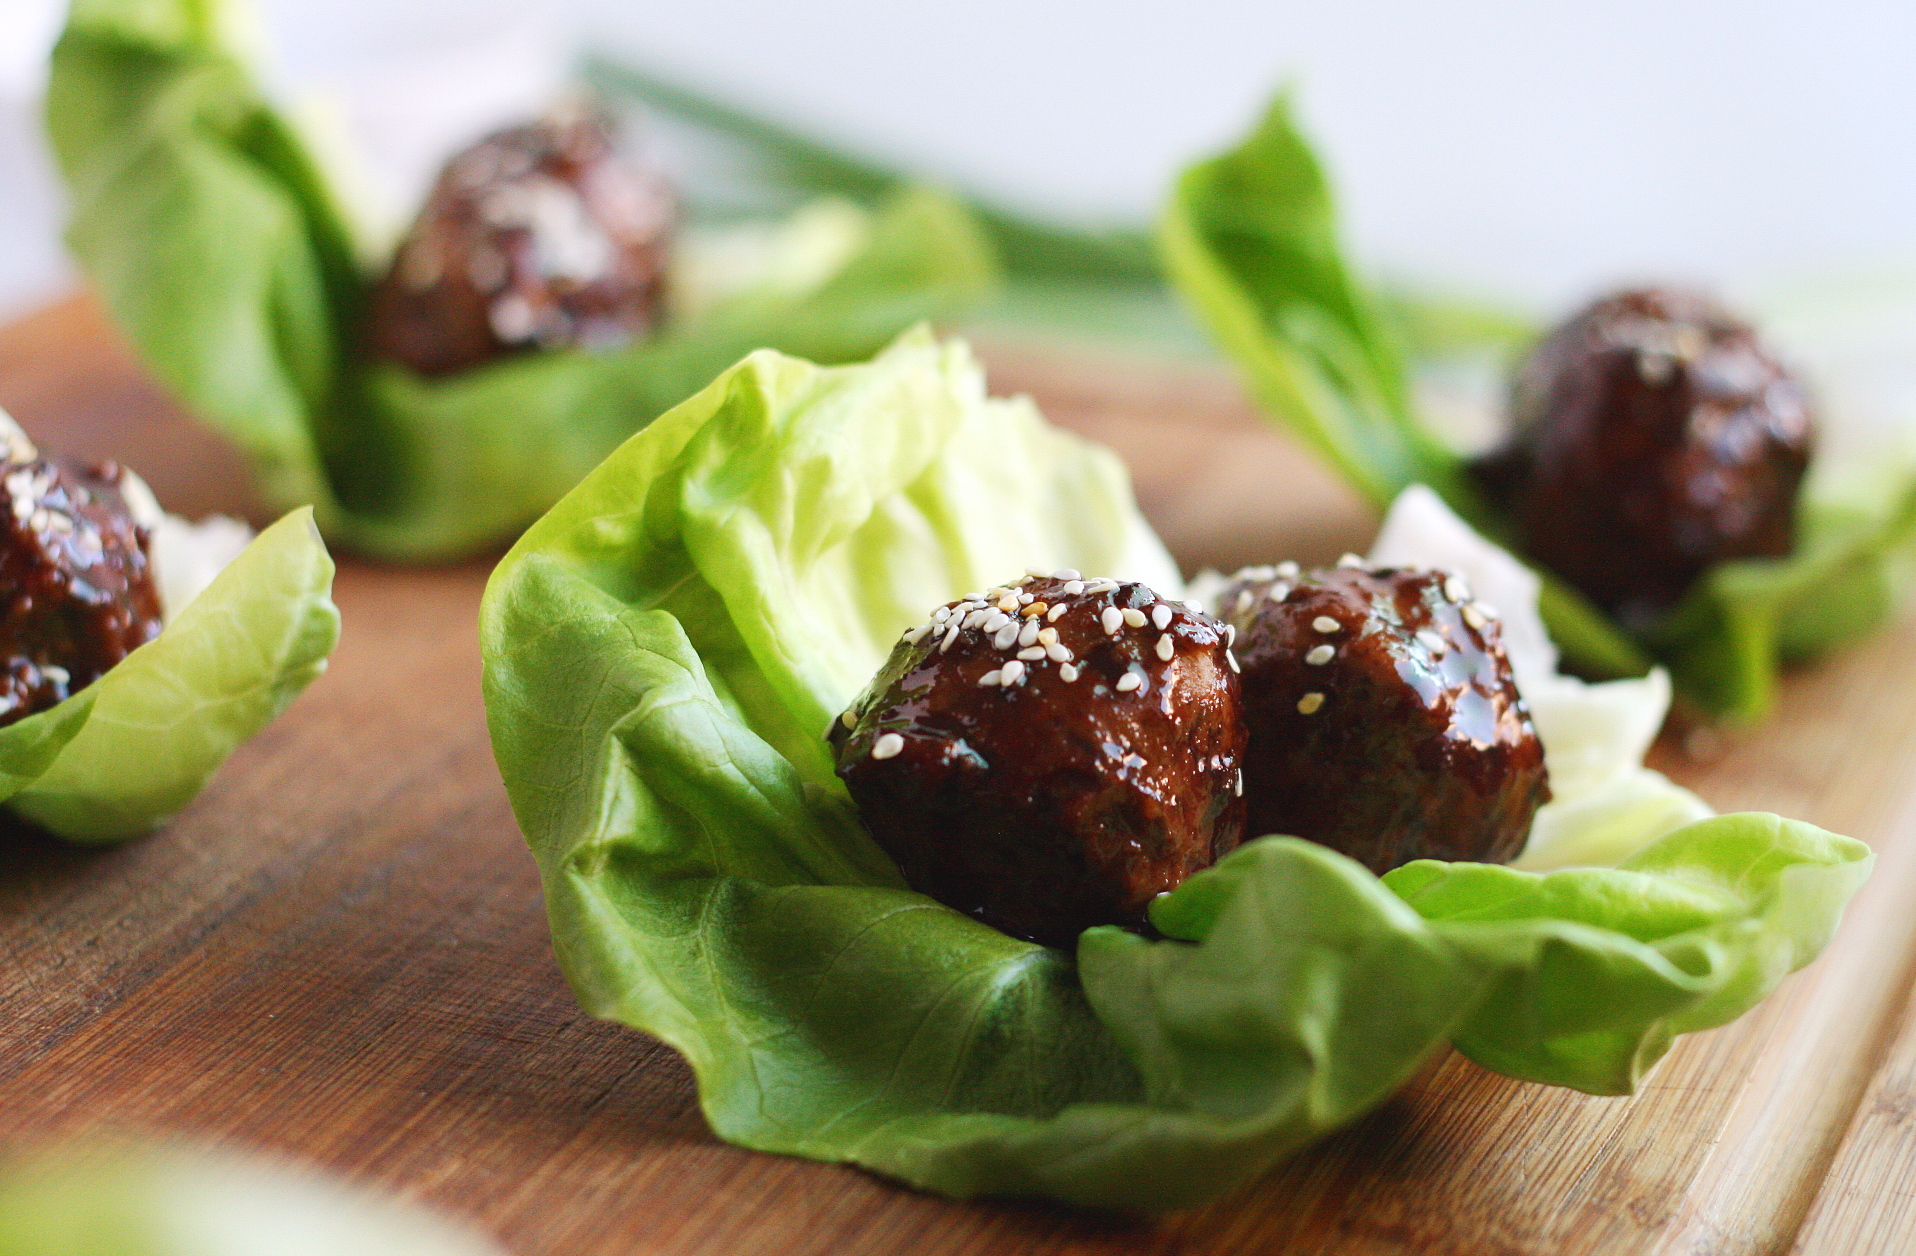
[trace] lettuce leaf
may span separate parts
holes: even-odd
[[[1317,159],[1293,121],[1289,95],[1280,93],[1250,137],[1232,151],[1191,166],[1180,176],[1160,224],[1160,242],[1167,269],[1183,296],[1242,370],[1259,406],[1319,453],[1381,508],[1412,482],[1428,484],[1485,536],[1505,540],[1511,529],[1467,479],[1462,458],[1434,435],[1413,405],[1407,367],[1384,302],[1352,277],[1341,256],[1330,188]],[[1770,709],[1780,662],[1824,653],[1881,624],[1888,612],[1916,525],[1916,473],[1905,467],[1901,490],[1882,501],[1851,494],[1805,498],[1794,553],[1785,559],[1731,562],[1712,570],[1660,624],[1635,639],[1555,578],[1544,573],[1543,609],[1552,634],[1579,671],[1602,677],[1642,675],[1654,660],[1667,666],[1684,696],[1725,720],[1752,721]]]
[[[1074,956],[1012,939],[910,891],[859,824],[821,733],[868,681],[898,634],[955,592],[1062,564],[1179,589],[1178,573],[1136,510],[1123,469],[1108,452],[1047,426],[1027,401],[990,400],[965,349],[910,334],[869,364],[826,368],[757,352],[626,443],[523,536],[491,576],[480,616],[488,726],[515,814],[540,867],[558,962],[587,1010],[663,1038],[691,1062],[705,1114],[720,1137],[755,1149],[852,1162],[946,1195],[1031,1195],[1143,1211],[1190,1206],[1243,1180],[1385,1098],[1451,1037],[1496,1068],[1604,1092],[1633,1082],[1678,1032],[1737,1014],[1817,950],[1869,862],[1860,844],[1766,816],[1723,817],[1659,838],[1622,870],[1522,871],[1419,864],[1382,881],[1340,854],[1288,837],[1258,839],[1154,904],[1158,941],[1107,928],[1086,931]]]
[[[69,242],[91,281],[152,370],[200,417],[231,437],[251,458],[265,499],[282,509],[311,502],[328,537],[393,560],[446,559],[501,543],[540,513],[626,437],[752,348],[767,344],[829,360],[866,356],[911,323],[959,309],[991,286],[995,264],[973,220],[951,197],[911,187],[881,199],[866,243],[828,281],[776,301],[757,290],[699,312],[641,344],[613,352],[560,351],[507,359],[452,378],[428,380],[361,356],[358,326],[366,294],[348,226],[313,159],[221,38],[239,0],[77,0],[54,55],[46,105],[50,137],[73,197]]]
[[[478,1235],[421,1209],[260,1157],[172,1145],[97,1143],[46,1150],[9,1166],[0,1179],[0,1256],[342,1256],[501,1256],[501,1249]]]
[[[324,669],[339,632],[339,615],[329,597],[334,566],[313,524],[311,510],[299,510],[265,530],[171,621],[159,637],[138,649],[98,680],[54,707],[0,729],[0,802],[63,837],[79,841],[114,841],[137,835],[162,823],[194,799],[231,752],[265,726]]]

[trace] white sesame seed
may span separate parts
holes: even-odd
[[[1481,630],[1486,626],[1488,619],[1475,603],[1466,603],[1462,609],[1462,617],[1471,628]]]
[[[1145,615],[1136,608],[1127,607],[1122,609],[1122,616],[1126,625],[1133,628],[1142,627],[1146,621]]]
[[[1206,613],[1202,603],[1194,599],[1184,601],[1182,604],[1187,610],[1194,614],[1202,614]]]
[[[900,734],[893,732],[887,732],[876,739],[871,750],[871,758],[879,760],[889,759],[899,754],[904,749],[904,740]]]
[[[1480,600],[1474,603],[1477,610],[1488,619],[1499,619],[1500,615],[1497,609],[1492,605]]]
[[[973,610],[967,614],[960,624],[962,628],[968,630],[979,626],[988,618],[988,612],[981,610]]]
[[[67,669],[51,664],[45,664],[40,669],[45,677],[59,684],[66,684],[70,682],[71,676]]]
[[[1227,648],[1226,653],[1226,657],[1227,663],[1233,673],[1239,673],[1241,670],[1239,663],[1231,649]]]
[[[979,592],[969,592],[964,595],[963,601],[975,603],[982,605],[984,598],[984,594]]]
[[[852,709],[848,709],[840,715],[839,720],[845,729],[850,730],[856,727],[857,719],[855,713]]]
[[[1048,627],[1038,630],[1036,638],[1037,644],[1049,646],[1059,641],[1059,633],[1055,628]]]
[[[1017,641],[1020,634],[1020,629],[1016,622],[1012,620],[1000,628],[992,638],[992,645],[997,649],[1002,650],[1011,648]]]
[[[1068,608],[1067,604],[1060,602],[1050,607],[1045,617],[1047,621],[1055,623],[1066,611]]]
[[[1249,610],[1253,603],[1254,599],[1252,592],[1247,588],[1239,592],[1235,601],[1235,612],[1241,614]]]
[[[1074,657],[1071,651],[1061,643],[1054,642],[1044,645],[1045,654],[1053,661],[1060,663],[1070,663]]]
[[[1141,688],[1142,681],[1138,673],[1128,672],[1117,680],[1115,687],[1118,692],[1129,692]]]
[[[1276,565],[1273,573],[1280,579],[1292,581],[1296,580],[1300,574],[1299,564],[1294,561],[1287,560]]]
[[[1076,596],[1083,594],[1086,584],[1080,579],[1075,578],[1066,582],[1062,590],[1065,595]]]
[[[1346,552],[1338,558],[1337,566],[1341,568],[1364,568],[1364,559],[1354,553]]]
[[[982,687],[994,687],[1000,685],[1002,678],[1001,671],[994,669],[981,676],[978,683]]]
[[[1169,604],[1161,602],[1152,609],[1151,618],[1154,626],[1161,631],[1167,627],[1171,620],[1174,612]]]
[[[1160,659],[1168,661],[1174,656],[1175,644],[1172,634],[1164,633],[1159,638],[1156,644],[1155,651]]]
[[[1308,651],[1305,657],[1306,663],[1312,665],[1324,665],[1331,661],[1335,654],[1335,647],[1328,644],[1321,644]]]
[[[1313,714],[1321,708],[1325,700],[1325,694],[1313,691],[1305,694],[1296,705],[1300,714],[1309,715]]]
[[[1017,655],[1017,659],[1029,662],[1043,659],[1046,654],[1045,647],[1038,645],[1034,645],[1020,650]]]
[[[1025,620],[1018,634],[1017,641],[1020,647],[1028,647],[1036,643],[1040,630],[1036,618]]]
[[[1115,607],[1106,607],[1101,614],[1100,619],[1101,625],[1107,634],[1115,634],[1123,624],[1124,618],[1121,608]]]
[[[43,509],[35,509],[29,519],[29,527],[37,532],[46,529],[49,517],[47,511]]]
[[[997,609],[1002,613],[1013,614],[1017,612],[1021,604],[1019,600],[1020,596],[1008,593],[996,603]]]
[[[1025,667],[1023,663],[1015,659],[1004,664],[1001,670],[1002,683],[1007,686],[1017,683],[1021,680],[1025,673]]]
[[[904,633],[903,638],[907,643],[913,646],[920,644],[929,633],[933,630],[933,626],[929,624],[922,624],[909,629]]]
[[[1441,634],[1431,629],[1422,629],[1415,634],[1419,642],[1423,644],[1433,657],[1442,655],[1448,649],[1448,644]]]
[[[1274,603],[1281,603],[1285,601],[1292,590],[1292,586],[1284,583],[1278,583],[1271,586],[1267,594],[1268,599]]]
[[[1341,629],[1341,624],[1334,618],[1327,616],[1319,616],[1313,619],[1312,627],[1320,633],[1335,633]]]
[[[1019,592],[1016,596],[1016,600],[1020,606],[1029,605],[1035,600],[1035,595],[1028,592]]]
[[[1460,576],[1452,575],[1445,580],[1443,588],[1444,593],[1447,599],[1454,603],[1467,601],[1470,597],[1470,592],[1467,584]]]
[[[1075,569],[1069,568],[1062,568],[1052,573],[1052,577],[1059,580],[1069,581],[1081,579],[1081,573]]]
[[[1047,578],[1048,573],[1034,566],[1026,567],[1026,574],[1029,578],[1036,579],[1040,579]]]
[[[1011,617],[1001,610],[993,610],[985,617],[980,626],[985,633],[990,634],[995,633],[1011,621]]]
[[[1241,797],[1243,792],[1243,775],[1241,769],[1238,769],[1235,776],[1234,791],[1235,795]]]
[[[1119,587],[1118,582],[1107,579],[1101,579],[1086,586],[1085,592],[1090,595],[1102,595],[1114,591]]]
[[[1225,624],[1225,630],[1227,647],[1234,646],[1238,630],[1235,624]]]
[[[947,652],[961,630],[961,624],[953,621],[948,628],[945,635],[940,644],[939,653]]]
[[[942,626],[951,616],[952,612],[950,607],[940,606],[933,612],[932,617],[934,623]]]
[[[1059,675],[1062,680],[1067,683],[1075,682],[1079,675],[1079,671],[1072,663],[1066,662],[1059,669]]]

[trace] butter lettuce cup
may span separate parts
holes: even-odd
[[[294,511],[256,537],[244,523],[216,516],[195,524],[164,512],[136,473],[119,465],[43,456],[15,423],[0,414],[0,731],[0,801],[31,821],[71,841],[108,842],[134,837],[166,821],[197,796],[220,765],[323,672],[339,633],[339,615],[329,597],[334,567],[307,508]]]
[[[1048,425],[1027,399],[991,399],[966,347],[911,332],[868,363],[826,368],[768,351],[754,353],[619,448],[522,537],[493,573],[482,606],[485,699],[494,749],[516,816],[540,868],[557,959],[585,1009],[665,1040],[691,1063],[705,1115],[720,1138],[757,1150],[851,1163],[946,1196],[1038,1196],[1127,1211],[1186,1208],[1232,1188],[1384,1100],[1447,1043],[1507,1075],[1605,1094],[1628,1094],[1679,1034],[1732,1020],[1819,952],[1872,861],[1863,844],[1769,814],[1711,815],[1705,803],[1641,765],[1670,692],[1663,675],[1596,686],[1558,675],[1528,573],[1424,493],[1402,503],[1369,563],[1452,569],[1473,587],[1472,624],[1494,603],[1518,682],[1529,687],[1553,787],[1513,865],[1411,860],[1379,877],[1346,855],[1290,835],[1257,834],[1148,899],[1143,923],[1086,927],[1053,947],[1023,940],[914,890],[862,821],[837,755],[906,763],[922,751],[879,708],[946,640],[966,682],[991,701],[1156,700],[1171,668],[1198,668],[1216,702],[1236,702],[1235,631],[1207,599],[1227,578],[1187,585],[1134,503],[1126,471],[1109,451]],[[1236,725],[1213,720],[1217,761],[1200,774],[1221,834],[1234,816]]]
[[[439,562],[501,548],[627,438],[752,348],[768,345],[826,360],[864,359],[913,323],[965,310],[996,283],[996,259],[970,212],[930,186],[907,186],[861,201],[815,197],[781,216],[678,222],[676,202],[647,161],[621,161],[604,119],[573,101],[453,152],[410,230],[366,206],[400,192],[374,188],[341,128],[320,125],[325,108],[288,109],[268,93],[248,41],[264,28],[246,0],[78,0],[53,55],[46,108],[49,137],[71,196],[67,241],[91,285],[147,365],[195,417],[219,430],[249,457],[263,497],[281,511],[308,502],[328,539],[391,561]]]

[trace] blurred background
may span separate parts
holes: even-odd
[[[1620,0],[1601,6],[1544,6],[1501,0],[1449,7],[1390,0],[1354,5],[1195,0],[1172,6],[1121,0],[975,0],[964,6],[902,5],[881,0],[705,0],[693,6],[604,0],[262,0],[255,42],[280,99],[354,156],[370,210],[403,219],[447,150],[536,105],[590,53],[651,71],[882,160],[1032,213],[1076,225],[1146,225],[1178,165],[1241,134],[1275,85],[1289,78],[1340,189],[1353,252],[1372,270],[1504,301],[1547,315],[1610,283],[1653,274],[1728,286],[1916,268],[1916,7],[1903,0],[1827,0],[1823,3]],[[27,310],[72,283],[58,244],[59,194],[38,134],[37,99],[65,0],[0,0],[0,318]]]

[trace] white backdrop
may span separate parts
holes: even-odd
[[[1600,8],[1487,0],[1465,3],[1186,0],[1177,6],[1133,0],[974,0],[963,7],[884,0],[699,0],[698,4],[579,0],[265,0],[280,88],[291,99],[321,90],[387,186],[415,184],[442,150],[530,100],[582,44],[626,56],[1016,203],[1079,219],[1136,220],[1148,216],[1179,162],[1240,132],[1276,81],[1295,75],[1307,115],[1340,183],[1353,242],[1370,264],[1554,308],[1612,281],[1653,274],[1729,283],[1916,258],[1916,6],[1907,1],[1611,0]],[[0,0],[0,313],[20,308],[63,283],[56,238],[57,202],[33,117],[41,65],[62,0]]]

